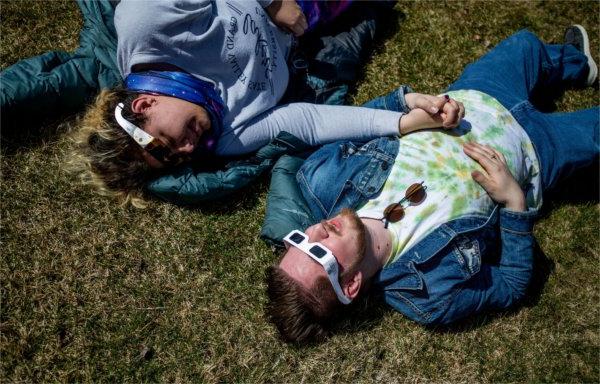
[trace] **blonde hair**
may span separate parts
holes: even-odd
[[[142,156],[142,149],[117,123],[114,117],[114,111],[118,102],[123,102],[125,106],[123,112],[124,117],[141,128],[145,121],[144,115],[132,113],[131,102],[139,95],[121,88],[110,90],[103,89],[78,123],[78,127],[72,136],[74,147],[68,162],[71,170],[78,174],[83,183],[94,186],[101,195],[112,197],[120,201],[125,205],[131,203],[134,207],[142,208],[146,206],[144,189],[144,185],[153,177],[157,176],[157,171],[149,166]]]

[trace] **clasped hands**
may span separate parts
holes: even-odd
[[[399,123],[399,128],[402,135],[419,130],[433,128],[438,128],[451,129],[457,127],[465,114],[465,110],[463,104],[447,96],[436,96],[417,93],[409,93],[405,95],[405,100],[410,112],[402,116]]]

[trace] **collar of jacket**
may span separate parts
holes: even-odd
[[[383,137],[364,143],[359,143],[348,141],[340,141],[326,145],[311,155],[304,163],[297,173],[296,178],[300,189],[314,217],[317,222],[334,216],[340,212],[342,208],[356,208],[379,193],[390,173],[399,149],[399,141],[397,137]]]

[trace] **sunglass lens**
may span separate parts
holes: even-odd
[[[425,189],[422,184],[418,183],[414,183],[416,184],[413,184],[407,189],[406,194],[406,199],[408,199],[412,204],[416,204],[422,201],[425,197]]]
[[[384,211],[384,217],[390,222],[394,223],[400,221],[404,216],[404,210],[402,206],[398,203],[393,203],[388,206]]]
[[[314,245],[314,246],[309,249],[311,250],[309,250],[311,254],[318,258],[321,258],[327,254],[327,252],[321,247],[317,245]]]
[[[295,233],[290,236],[289,240],[296,244],[300,244],[305,238],[305,236],[299,233]]]

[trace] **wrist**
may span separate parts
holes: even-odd
[[[415,130],[415,124],[414,117],[415,116],[410,113],[406,113],[402,115],[401,115],[399,120],[398,123],[398,127],[400,136],[406,135],[407,134]]]
[[[518,212],[522,212],[526,210],[526,203],[524,194],[520,188],[519,189],[519,193],[514,195],[508,200],[505,203],[505,208],[511,211]]]

